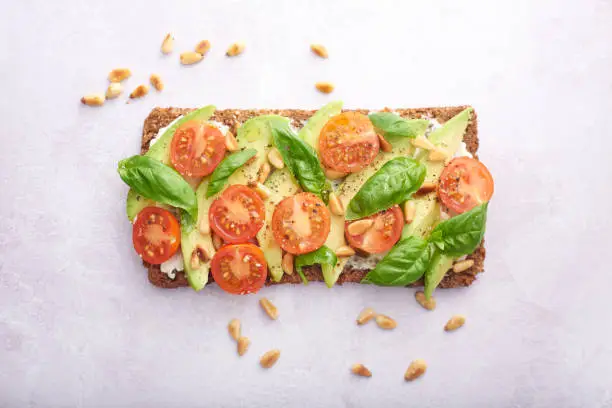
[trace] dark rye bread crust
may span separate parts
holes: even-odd
[[[226,109],[217,111],[210,119],[222,123],[229,127],[235,134],[239,125],[252,117],[267,114],[276,114],[288,117],[292,119],[297,128],[316,111],[306,110],[279,110],[275,109],[241,110]],[[155,108],[145,120],[144,125],[141,146],[142,155],[148,150],[151,139],[155,137],[160,129],[166,126],[180,115],[188,113],[194,109],[166,108]],[[468,286],[474,281],[477,274],[483,271],[485,253],[484,242],[467,258],[474,260],[474,265],[469,269],[460,273],[448,272],[438,287],[449,288]],[[450,107],[403,109],[393,110],[405,118],[434,118],[442,124],[467,107],[467,106]],[[177,272],[175,279],[171,279],[165,274],[161,272],[159,265],[144,264],[148,271],[149,280],[153,285],[163,288],[175,288],[189,285],[184,272]],[[475,156],[478,149],[479,143],[477,132],[477,119],[475,111],[465,133],[464,140],[467,146],[467,150]],[[350,268],[348,265],[338,279],[339,284],[350,282],[358,284],[369,271]],[[323,276],[319,267],[315,266],[304,270],[305,274],[309,281],[323,281]],[[295,273],[291,275],[284,274],[282,279],[279,283],[301,283],[301,278]],[[421,280],[412,286],[422,286]],[[367,110],[355,110],[362,113],[367,114]],[[277,284],[269,279],[267,284]],[[213,281],[211,274],[209,282]]]

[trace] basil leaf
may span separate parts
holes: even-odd
[[[476,207],[469,211],[439,223],[432,232],[429,239],[443,254],[453,257],[458,257],[472,253],[478,246],[482,240],[485,232],[488,202]]]
[[[186,210],[193,219],[197,219],[197,203],[196,194],[190,186],[178,172],[162,163],[149,157],[137,155],[120,161],[118,167],[119,174],[123,181],[131,187],[136,193],[160,203],[169,205]]]
[[[284,162],[291,173],[305,191],[311,192],[317,195],[323,199],[329,195],[330,184],[327,181],[320,164],[315,150],[309,145],[294,134],[288,125],[274,124],[271,123],[273,140],[275,145],[280,152]]]
[[[405,157],[398,157],[387,162],[373,175],[365,182],[361,188],[349,203],[346,214],[346,220],[352,220],[362,218],[376,213],[408,200],[420,187],[426,175],[426,169],[424,165],[411,158]]]
[[[206,197],[208,198],[221,191],[231,175],[239,168],[244,165],[247,161],[257,154],[257,149],[249,148],[232,154],[223,159],[215,169],[211,175],[210,181],[207,188]]]
[[[324,245],[315,251],[297,256],[295,260],[295,268],[305,284],[309,283],[302,271],[302,267],[318,264],[322,267],[324,276],[329,276],[325,269],[329,270],[335,266],[337,262],[337,256],[330,248]],[[328,287],[332,287],[327,281]]]
[[[419,237],[411,236],[401,241],[391,249],[389,253],[365,276],[361,283],[370,283],[383,286],[405,286],[419,280],[424,274],[428,268],[431,260],[432,252],[432,248],[427,241]]]
[[[396,141],[403,138],[414,138],[424,134],[429,125],[429,121],[425,119],[405,119],[394,113],[388,112],[378,112],[376,113],[372,113],[368,116],[374,127],[390,142]]]
[[[430,265],[425,274],[424,285],[424,294],[426,299],[429,300],[434,291],[446,274],[452,267],[453,263],[453,258],[443,254],[434,249]]]

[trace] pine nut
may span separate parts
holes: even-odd
[[[219,250],[223,245],[223,241],[222,238],[217,235],[213,233],[212,238],[212,240],[213,246],[215,250]]]
[[[237,351],[239,355],[239,356],[243,356],[248,350],[249,347],[251,343],[249,338],[247,337],[242,336],[237,339]]]
[[[334,91],[335,86],[330,82],[316,82],[315,85],[316,89],[323,93],[328,94]]]
[[[237,319],[233,319],[229,322],[228,327],[228,331],[230,335],[233,339],[237,341],[241,336],[241,324],[239,320]]]
[[[260,362],[261,367],[262,367],[267,369],[272,367],[278,360],[280,356],[280,350],[276,349],[274,349],[267,352],[261,357]]]
[[[472,267],[474,264],[474,260],[470,259],[465,259],[467,260],[460,261],[454,264],[453,267],[453,271],[456,273],[460,273],[465,271]]]
[[[207,54],[211,47],[211,43],[207,40],[202,40],[197,44],[194,51],[204,56]]]
[[[383,152],[391,152],[392,150],[392,146],[382,135],[378,134],[379,141],[380,147]]]
[[[376,312],[372,308],[368,307],[361,311],[356,320],[358,325],[363,325],[370,321],[371,320],[376,316]]]
[[[294,271],[294,255],[290,253],[287,253],[283,256],[282,261],[282,267],[283,271],[289,275],[292,275]]]
[[[371,377],[372,375],[371,371],[362,364],[354,364],[351,368],[351,372],[354,374],[358,376],[365,377]]]
[[[411,143],[413,146],[427,150],[431,150],[435,149],[435,145],[425,137],[423,136],[418,136],[418,137],[411,139]]]
[[[108,87],[106,93],[106,99],[113,99],[119,96],[123,91],[123,86],[118,82],[111,82]]]
[[[81,103],[82,103],[89,106],[102,106],[104,103],[105,99],[104,95],[98,94],[93,94],[91,95],[87,95],[81,98]]]
[[[425,195],[430,193],[436,190],[437,188],[437,183],[433,182],[424,182],[416,193],[416,195]]]
[[[172,52],[174,43],[174,39],[172,35],[173,34],[168,33],[164,38],[164,39],[161,46],[161,52],[164,54],[168,54]]]
[[[202,60],[203,56],[200,54],[196,52],[192,51],[187,51],[189,52],[183,52],[180,56],[180,60],[181,64],[185,65],[189,65],[194,64]]]
[[[198,229],[201,234],[206,236],[210,234],[210,226],[209,221],[207,215],[206,217],[202,217],[202,218],[198,225]]]
[[[452,331],[457,329],[461,327],[465,324],[466,318],[464,315],[455,315],[451,317],[451,318],[446,324],[444,328],[446,332],[447,331]]]
[[[147,95],[149,91],[149,87],[146,85],[139,85],[130,95],[131,100],[132,99],[139,98],[143,97]]]
[[[125,68],[117,68],[119,69],[114,69],[109,73],[108,78],[110,82],[120,82],[130,77],[131,76],[131,72],[129,69]]]
[[[440,161],[445,161],[449,156],[449,154],[444,150],[440,148],[436,148],[432,150],[431,150],[429,154],[428,159],[433,162]]]
[[[417,291],[415,294],[415,298],[418,303],[424,308],[431,311],[435,309],[436,307],[436,301],[434,297],[432,296],[428,301],[425,297],[425,293],[421,291]]]
[[[332,192],[332,193],[329,194],[329,207],[331,212],[336,215],[340,216],[344,215],[345,212],[342,203],[336,194]]]
[[[349,246],[342,246],[338,248],[337,248],[335,252],[338,257],[349,257],[355,255],[355,251]]]
[[[268,162],[264,162],[261,166],[258,172],[258,180],[260,183],[264,183],[267,179],[271,171],[271,168],[269,163]]]
[[[324,46],[320,44],[311,44],[310,48],[313,53],[322,58],[328,58],[328,52],[325,46]]]
[[[164,84],[160,76],[156,74],[152,74],[150,77],[150,82],[156,90],[161,92],[164,88]]]
[[[393,319],[388,316],[380,314],[376,316],[375,320],[378,326],[383,329],[388,330],[389,330],[393,329],[397,327],[397,322]]]
[[[367,231],[372,227],[374,223],[374,219],[362,219],[351,223],[347,228],[347,232],[351,235],[359,235],[363,234]]]
[[[344,173],[329,169],[324,169],[324,173],[327,178],[331,180],[335,180],[343,178],[347,176],[347,173]]]
[[[412,223],[414,219],[416,212],[416,206],[414,201],[409,200],[405,202],[403,207],[404,213],[405,223],[408,224]]]
[[[236,152],[239,148],[238,142],[232,132],[228,130],[225,135],[225,145],[227,150],[231,152]]]
[[[233,57],[239,55],[243,52],[245,48],[245,44],[243,43],[235,43],[231,45],[230,46],[226,52],[226,56],[231,57]]]
[[[268,316],[273,320],[277,319],[279,315],[278,311],[275,305],[273,305],[271,301],[264,297],[260,299],[260,305]]]
[[[275,147],[271,149],[270,150],[268,154],[268,159],[271,165],[278,169],[282,169],[285,165],[280,151],[276,148]]]
[[[200,267],[204,263],[210,260],[210,255],[205,248],[201,246],[198,246],[193,250],[190,261],[190,265],[192,269],[196,269]]]
[[[260,197],[265,200],[269,198],[271,196],[272,192],[268,187],[263,184],[259,182],[256,182],[253,186],[254,191],[257,192]]]
[[[407,381],[412,381],[418,378],[423,375],[426,371],[427,365],[425,361],[421,359],[413,360],[405,373],[404,378]]]

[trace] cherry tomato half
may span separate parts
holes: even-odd
[[[212,275],[216,283],[226,292],[234,294],[244,294],[255,293],[264,285],[267,275],[267,264],[262,250],[258,247],[252,244],[234,244],[222,247],[213,257],[211,264]]]
[[[172,139],[170,159],[173,166],[178,172],[187,177],[201,177],[211,174],[223,158],[225,154],[225,138],[219,129],[201,121],[192,120],[180,126],[176,131]]]
[[[443,204],[451,210],[459,214],[470,210],[476,206],[489,201],[493,194],[494,190],[494,182],[492,176],[486,166],[476,159],[465,157],[460,157],[452,160],[444,169],[441,174],[438,189],[438,195]]]
[[[222,238],[226,243],[245,243],[254,237],[263,225],[265,215],[264,202],[256,192],[249,188],[243,185],[231,185],[212,204],[209,210],[209,223],[214,232]]]
[[[151,264],[160,264],[166,261],[175,254],[180,244],[180,228],[179,223],[175,216],[167,210],[157,207],[146,207],[138,213],[134,221],[133,228],[133,244],[136,251],[142,258],[145,261]]]
[[[351,247],[362,251],[371,254],[381,253],[390,250],[400,238],[404,224],[403,214],[399,206],[396,205],[388,209],[359,220],[353,221],[347,221],[345,224],[345,235],[348,242]],[[371,226],[365,232],[355,235],[349,234],[349,225],[360,220],[372,220]]]

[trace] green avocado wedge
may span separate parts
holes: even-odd
[[[343,101],[333,101],[320,108],[306,123],[298,133],[298,136],[316,150],[318,150],[318,145],[319,135],[322,129],[330,118],[341,113],[343,105]]]

